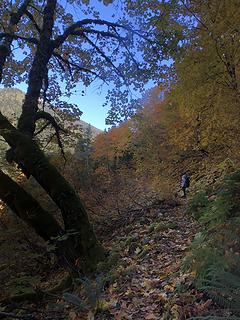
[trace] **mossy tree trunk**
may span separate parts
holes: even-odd
[[[27,176],[32,175],[45,190],[60,209],[65,226],[65,232],[69,235],[69,239],[66,243],[72,243],[71,254],[73,260],[78,258],[83,272],[91,272],[95,267],[98,261],[104,258],[104,250],[98,242],[88,218],[87,213],[81,200],[69,184],[53,165],[51,165],[43,153],[32,139],[35,133],[36,121],[43,117],[49,121],[58,133],[59,128],[52,116],[43,111],[39,112],[38,105],[40,94],[44,84],[46,91],[48,80],[48,64],[54,52],[67,38],[75,29],[79,27],[77,24],[67,28],[63,35],[54,40],[53,35],[56,10],[57,0],[46,0],[44,4],[41,27],[36,28],[39,34],[37,38],[28,38],[28,41],[34,41],[37,46],[34,55],[28,78],[28,87],[18,124],[18,129],[12,126],[4,116],[0,113],[0,135],[4,138],[11,148],[7,154],[8,159],[17,162]],[[18,21],[10,21],[10,26],[17,24],[23,14],[29,14],[26,8],[29,4],[29,0],[25,0],[23,9],[19,12]],[[11,37],[6,37],[8,49],[10,46],[15,36],[13,27]],[[2,73],[6,58],[8,54],[6,51],[5,59],[0,60],[0,73]],[[0,55],[4,53],[3,49],[0,45]],[[51,219],[47,214],[44,219]],[[66,251],[71,249],[66,246]]]
[[[66,231],[68,233],[72,243],[72,252],[74,252],[74,259],[80,258],[80,265],[84,273],[92,272],[95,268],[97,263],[104,258],[104,251],[103,249],[97,240],[92,227],[89,221],[87,213],[81,200],[70,185],[52,164],[51,164],[37,145],[30,137],[22,133],[9,123],[9,122],[0,112],[0,133],[12,148],[16,156],[15,160],[17,163],[24,164],[28,171],[46,191],[61,210],[62,215]]]
[[[46,241],[54,245],[54,251],[58,257],[61,264],[69,270],[71,274],[73,273],[75,260],[78,256],[78,252],[74,252],[73,243],[73,239],[67,237],[66,231],[64,231],[54,217],[47,211],[27,192],[6,174],[0,169],[0,199],[22,220],[28,225],[33,228],[37,235],[38,235]]]
[[[63,234],[63,230],[51,214],[44,210],[36,200],[28,193],[13,180],[0,169],[0,197],[5,204],[12,209],[13,212],[35,230],[36,233],[46,241],[51,241],[52,238]]]

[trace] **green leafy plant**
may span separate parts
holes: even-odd
[[[196,218],[198,219],[201,216],[208,204],[208,198],[205,192],[204,191],[200,191],[190,200],[188,208],[188,213],[192,215]]]
[[[186,269],[195,271],[196,275],[195,285],[197,289],[203,292],[217,304],[222,310],[221,316],[215,315],[210,315],[206,317],[196,317],[191,319],[235,319],[239,319],[240,313],[240,273],[236,270],[239,270],[240,262],[238,255],[238,250],[240,242],[239,232],[240,212],[240,202],[239,198],[240,192],[240,171],[237,171],[227,176],[214,188],[214,196],[210,201],[205,193],[198,194],[191,202],[189,211],[198,218],[203,227],[202,232],[197,234],[192,243],[189,253],[186,258],[184,265]]]
[[[201,319],[210,320],[217,319],[221,320],[228,319],[236,320],[240,319],[240,274],[236,272],[228,272],[224,271],[220,272],[213,267],[207,271],[203,277],[199,277],[196,282],[196,286],[199,290],[203,292],[216,303],[222,308],[221,316],[215,315],[211,315],[203,317],[196,317],[190,319],[194,320]]]
[[[218,164],[218,168],[224,173],[226,174],[229,173],[233,172],[235,169],[235,165],[232,159],[228,158],[225,159],[225,160]]]
[[[206,272],[198,277],[195,282],[195,286],[198,290],[202,292],[210,299],[217,304],[219,309],[214,312],[215,314],[204,316],[193,317],[189,319],[196,320],[200,319],[207,320],[240,320],[240,275],[239,271],[234,270],[230,271],[219,271],[218,267],[213,266],[208,269],[204,271]]]

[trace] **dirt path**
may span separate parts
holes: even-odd
[[[116,279],[106,289],[104,300],[108,302],[108,308],[114,319],[152,320],[157,319],[185,319],[188,315],[193,315],[192,309],[197,310],[202,307],[203,302],[194,302],[189,298],[189,306],[184,295],[184,301],[178,301],[178,295],[173,292],[180,284],[186,282],[186,276],[181,273],[181,266],[187,249],[197,231],[197,224],[185,213],[185,203],[177,207],[166,206],[152,209],[134,214],[127,217],[122,217],[124,224],[117,222],[104,245],[110,248],[120,248],[120,253],[121,257],[119,263],[114,269],[114,275]],[[194,290],[189,293],[189,297],[194,294]]]
[[[102,265],[99,271],[104,284],[104,290],[95,300],[99,301],[99,312],[95,313],[97,304],[91,304],[78,285],[74,286],[73,291],[69,292],[70,301],[62,299],[62,294],[50,297],[50,301],[44,301],[34,307],[34,311],[31,311],[32,319],[46,319],[47,314],[50,319],[91,320],[183,320],[201,314],[208,306],[199,293],[191,285],[191,277],[182,272],[182,263],[191,242],[198,229],[197,225],[186,212],[186,202],[181,204],[173,203],[157,205],[155,207],[126,213],[113,220],[104,218],[98,226],[98,233],[110,253],[109,257]],[[93,297],[98,291],[94,289],[88,293],[88,297]],[[87,301],[87,308],[79,308],[81,301]],[[32,306],[27,304],[22,304],[26,310],[31,310]],[[184,285],[186,289],[184,293],[181,289]],[[95,285],[94,281],[89,283]]]

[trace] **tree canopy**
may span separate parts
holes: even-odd
[[[109,120],[113,122],[128,118],[134,111],[134,104],[129,102],[137,98],[136,91],[141,92],[146,84],[150,79],[156,81],[160,78],[159,69],[159,59],[165,56],[163,44],[156,42],[155,30],[147,30],[143,28],[142,22],[134,17],[128,7],[122,8],[123,12],[119,20],[114,22],[101,19],[101,15],[95,8],[90,6],[88,1],[53,1],[46,4],[42,1],[5,1],[1,2],[2,22],[0,29],[1,49],[2,47],[1,66],[5,61],[5,68],[1,72],[2,83],[7,86],[22,82],[34,82],[34,86],[38,86],[35,94],[54,106],[66,108],[67,104],[60,99],[64,96],[69,97],[79,82],[88,87],[94,80],[99,85],[103,84],[110,85],[107,101],[112,105]],[[71,106],[71,110],[78,116],[79,112],[75,106]],[[45,67],[40,70],[34,70],[44,61]],[[111,1],[103,1],[103,5],[111,5]],[[54,11],[54,18],[51,11]]]

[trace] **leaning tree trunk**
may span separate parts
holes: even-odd
[[[61,227],[55,219],[48,211],[44,210],[36,200],[12,179],[1,170],[0,171],[0,199],[22,220],[28,225],[33,228],[37,235],[38,235],[46,241],[54,245],[54,252],[60,260],[58,261],[72,273],[74,270],[74,265],[77,254],[72,247],[73,243],[71,238],[66,237],[66,232]]]
[[[47,82],[47,65],[54,51],[69,34],[65,34],[56,44],[52,38],[57,0],[47,0],[44,5],[42,26],[40,30],[40,36],[37,40],[37,46],[30,72],[28,82],[28,88],[22,108],[22,112],[18,124],[18,130],[10,124],[4,116],[0,113],[0,133],[12,149],[8,153],[9,159],[16,161],[26,174],[32,175],[46,191],[57,205],[61,211],[66,230],[69,234],[70,242],[73,241],[74,258],[80,258],[83,271],[87,272],[94,269],[98,261],[104,257],[104,251],[97,240],[91,225],[90,225],[86,211],[83,204],[73,189],[57,170],[54,166],[49,163],[44,154],[32,140],[34,134],[36,121],[39,119],[38,104],[38,100],[44,80]],[[56,130],[60,130],[52,117],[50,122]],[[0,71],[3,71],[4,60],[0,62]],[[10,37],[8,44],[9,46],[14,37]],[[28,0],[23,3],[27,6]],[[44,114],[42,112],[40,118]]]
[[[63,230],[51,214],[44,210],[35,199],[14,181],[0,169],[0,199],[9,207],[10,207],[15,214],[33,228],[37,234],[45,240],[48,241],[63,234]]]
[[[89,221],[87,213],[82,202],[74,190],[53,165],[51,164],[37,145],[30,137],[22,133],[9,123],[9,122],[0,112],[0,133],[13,150],[16,156],[15,161],[21,165],[23,164],[29,172],[47,192],[60,209],[62,214],[66,230],[73,242],[73,249],[76,256],[73,258],[81,258],[80,262],[83,272],[87,273],[93,271],[95,268],[97,263],[104,258],[104,250],[98,242],[95,235],[92,227]]]

